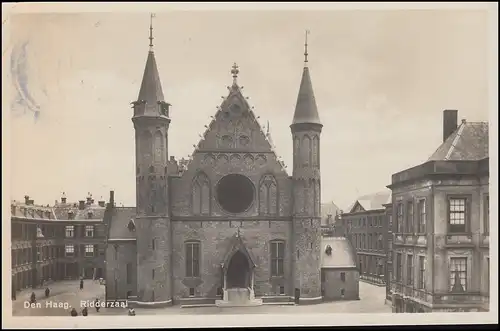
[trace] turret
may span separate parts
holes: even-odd
[[[307,37],[308,32],[306,32],[305,50],[304,54],[305,58],[301,81],[291,129],[293,140],[293,192],[294,198],[293,217],[295,277],[295,287],[300,289],[300,295],[304,302],[321,301],[320,265],[321,219],[321,205],[320,146],[320,137],[322,126],[319,117],[308,66]]]
[[[171,302],[171,272],[170,268],[171,248],[171,238],[169,212],[168,182],[167,178],[168,170],[168,133],[170,121],[169,104],[165,102],[159,74],[153,49],[152,21],[150,27],[150,48],[148,54],[138,98],[133,104],[134,113],[132,120],[135,129],[136,149],[136,222],[137,274],[137,296],[138,302],[146,302],[149,306],[163,304]]]

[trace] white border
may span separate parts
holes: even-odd
[[[244,315],[206,315],[198,316],[194,315],[184,316],[167,315],[157,316],[136,316],[128,319],[100,316],[69,320],[65,317],[56,317],[32,318],[10,316],[12,303],[9,295],[2,295],[3,305],[2,315],[5,327],[44,327],[85,328],[164,327],[260,326],[337,325],[376,325],[397,324],[402,325],[498,323],[497,289],[498,283],[491,281],[490,313],[446,313],[424,314],[335,314],[333,318],[330,314]],[[463,9],[490,10],[490,39],[493,47],[488,59],[490,78],[490,134],[497,139],[498,76],[498,3],[472,2],[457,3],[449,2],[419,2],[399,3],[395,2],[353,3],[319,3],[315,2],[289,3],[160,3],[103,3],[16,3],[2,4],[2,35],[3,45],[8,42],[8,34],[3,32],[9,29],[9,15],[18,13],[79,12],[111,11],[116,12],[160,12],[168,10],[314,10],[348,9],[381,10],[406,9]],[[498,169],[497,150],[497,140],[490,138],[490,195],[496,202]],[[8,197],[11,183],[8,174],[10,164],[8,139],[2,139],[2,180],[2,196]],[[10,267],[10,222],[2,222],[3,231],[3,267]],[[490,246],[491,257],[498,253],[497,222],[492,222]],[[2,112],[2,137],[9,137],[10,132],[8,112]],[[9,199],[2,199],[3,220],[9,219]],[[4,293],[9,293],[10,274],[3,272],[4,278],[2,285]],[[497,206],[493,205],[491,219],[498,219]],[[499,266],[495,262],[490,274],[497,275]],[[9,93],[2,88],[2,100],[8,100]],[[6,75],[2,75],[2,83],[6,79]]]

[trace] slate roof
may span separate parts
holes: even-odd
[[[321,244],[321,268],[345,268],[356,267],[355,258],[355,253],[353,249],[348,240],[344,237],[322,237]],[[333,249],[331,255],[326,255],[326,249],[328,245]]]
[[[115,207],[111,222],[108,240],[132,239],[136,239],[136,231],[129,231],[128,225],[131,220],[135,219],[136,213],[136,207]]]
[[[11,213],[12,217],[39,220],[43,219],[55,221],[102,221],[104,217],[105,208],[95,204],[85,206],[84,210],[79,210],[78,205],[73,203],[62,204],[58,204],[54,206],[45,206],[28,204],[16,201],[12,201],[11,206]],[[74,216],[71,220],[69,217],[69,212],[73,210]],[[89,219],[89,212],[91,212],[91,216]]]
[[[299,90],[298,94],[297,101],[292,124],[306,123],[321,124],[318,112],[316,103],[309,71],[309,67],[304,67]]]
[[[390,189],[385,191],[382,191],[366,195],[360,197],[349,207],[348,212],[353,212],[353,208],[355,207],[357,203],[366,211],[374,210],[379,209],[383,209],[384,207],[383,205],[391,202],[391,193]]]
[[[464,119],[461,124],[437,149],[427,161],[474,161],[483,159],[489,157],[489,127],[487,122],[466,122]]]
[[[139,94],[138,96],[138,100],[142,100],[146,102],[151,105],[155,105],[159,101],[164,101],[164,97],[155,57],[153,51],[149,51],[144,72]]]

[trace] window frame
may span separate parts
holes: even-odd
[[[419,255],[418,258],[418,277],[417,288],[421,290],[425,290],[426,288],[425,282],[426,264],[426,256],[422,255]]]
[[[85,225],[85,230],[84,228],[85,233],[85,237],[89,238],[93,238],[95,235],[95,226],[93,225]],[[89,236],[89,231],[92,234],[90,235]]]
[[[65,257],[74,257],[76,256],[75,249],[75,245],[73,244],[66,244],[65,247]],[[72,250],[70,251],[68,251],[69,246],[70,247],[72,247]],[[69,253],[71,254],[68,254]]]
[[[469,265],[468,267],[469,260],[467,257],[459,256],[451,256],[449,259],[449,266],[448,274],[449,272],[448,283],[449,281],[448,291],[453,294],[452,290],[455,284],[455,274],[457,271],[453,270],[452,271],[453,264],[454,266],[454,261],[459,261],[463,262],[464,270],[462,270],[458,271],[459,273],[463,273],[464,277],[462,279],[462,275],[459,275],[460,279],[460,280],[464,279],[464,284],[462,284],[462,285],[464,289],[464,293],[468,291],[469,279],[468,280],[469,274]],[[462,265],[462,263],[459,264]]]
[[[73,225],[66,225],[65,228],[65,238],[75,238],[75,226]],[[69,232],[72,235],[68,235]]]
[[[270,269],[271,277],[284,277],[285,271],[285,258],[286,244],[284,240],[277,239],[270,241],[270,248],[269,252],[270,256]],[[276,256],[273,256],[273,252],[276,252]],[[273,247],[275,244],[277,248],[273,249]],[[280,251],[283,254],[280,257]],[[280,245],[282,245],[281,250]]]
[[[414,259],[414,255],[412,254],[407,254],[407,260],[406,281],[406,285],[411,286],[415,285],[414,284],[414,270],[415,266]]]
[[[415,206],[414,201],[413,199],[406,201],[406,212],[405,227],[404,232],[409,234],[414,233],[415,233]]]
[[[417,233],[422,234],[428,233],[427,232],[427,203],[426,198],[419,198],[416,203],[417,207],[417,217],[418,229]],[[423,209],[420,208],[423,207]]]
[[[186,262],[185,269],[185,276],[191,278],[200,278],[201,258],[201,242],[194,240],[189,240],[184,243],[185,255]],[[197,255],[197,259],[195,259],[195,255]],[[189,255],[189,250],[190,252],[191,255]]]
[[[84,247],[84,257],[94,257],[95,255],[95,248],[93,244],[85,244]],[[93,254],[89,255],[91,254],[87,254],[91,252]],[[88,250],[88,248],[91,248],[91,250]]]
[[[490,229],[490,204],[489,193],[483,195],[483,232],[485,235],[489,235]]]
[[[469,234],[470,230],[470,213],[471,209],[470,207],[471,195],[449,195],[445,198],[447,198],[447,207],[446,211],[447,223],[447,233],[451,235]],[[451,225],[452,227],[451,220],[451,216],[452,212],[451,209],[452,203],[451,205],[452,200],[464,200],[464,212],[463,210],[464,220],[463,231],[458,231],[452,230]],[[459,211],[455,211],[456,214]]]

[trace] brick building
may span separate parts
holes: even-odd
[[[151,44],[137,101],[133,102],[133,122],[136,134],[136,214],[131,210],[113,213],[106,253],[106,291],[109,299],[126,299],[139,306],[157,306],[188,302],[227,302],[234,291],[249,298],[289,297],[300,296],[300,303],[313,303],[321,301],[320,251],[321,247],[320,160],[320,136],[322,127],[319,118],[307,63],[307,51],[293,120],[290,126],[293,145],[293,175],[289,175],[275,153],[268,135],[264,133],[237,80],[239,70],[235,63],[232,69],[233,81],[228,94],[206,127],[202,140],[196,145],[192,156],[184,166],[168,155],[168,134],[171,121],[170,104],[165,101],[153,49]]]
[[[100,200],[96,205],[90,196],[78,203],[66,203],[66,197],[62,197],[60,202],[56,201],[54,206],[44,206],[36,205],[27,195],[24,202],[12,201],[11,206],[11,245],[12,267],[12,286],[13,292],[27,288],[40,286],[44,282],[68,279],[103,277],[104,273],[104,251],[106,232],[104,224],[105,202]]]
[[[389,201],[390,195],[390,191],[386,191],[362,196],[356,200],[346,213],[340,214],[341,223],[346,235],[351,241],[356,250],[357,256],[357,262],[361,280],[380,286],[385,285],[386,281],[387,233],[387,221],[385,204]]]
[[[489,307],[489,165],[488,138],[488,123],[478,123],[463,121],[457,126],[457,110],[445,110],[443,116],[443,142],[425,163],[392,175],[392,183],[388,186],[392,191],[393,219],[393,273],[392,286],[393,298],[392,303],[394,312],[488,311]]]

